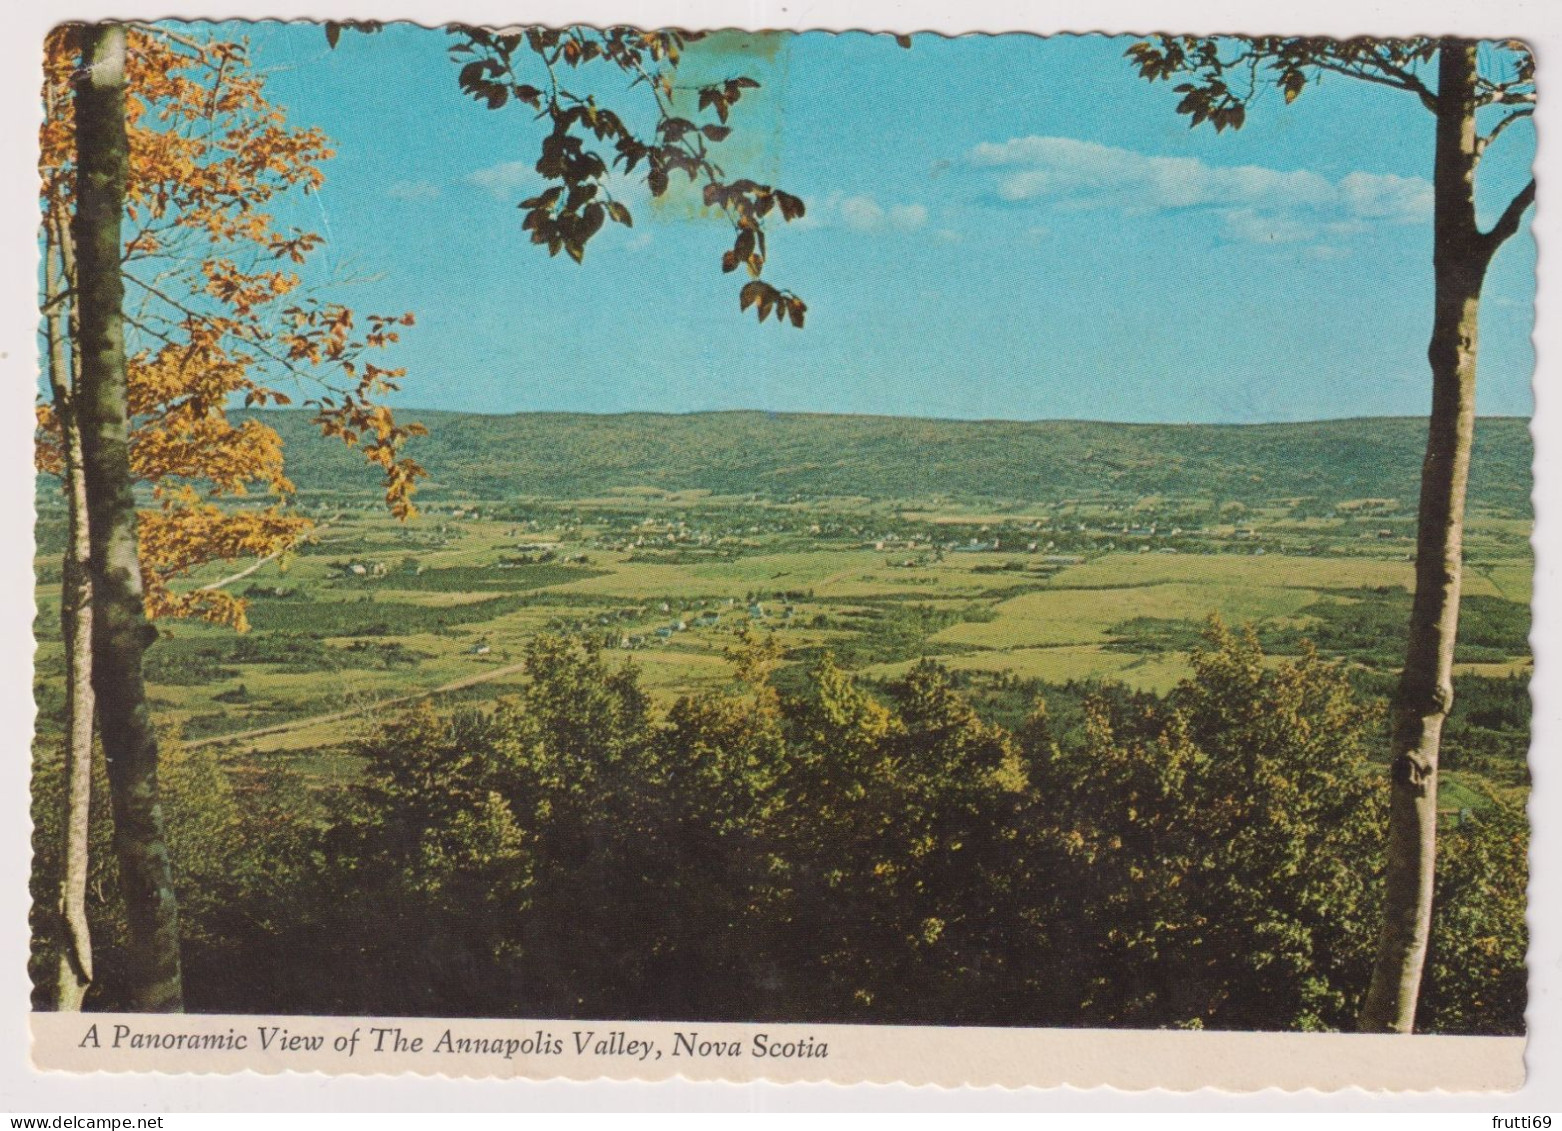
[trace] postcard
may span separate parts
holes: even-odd
[[[750,31],[558,23],[436,26],[365,20],[64,22],[41,42],[30,954],[32,1061],[40,1070],[999,1085],[1501,1092],[1524,1084],[1530,821],[1535,75],[1532,45],[1504,36],[1335,39],[1264,34],[988,35]]]

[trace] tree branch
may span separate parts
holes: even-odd
[[[1435,111],[1436,105],[1435,95],[1412,74],[1379,60],[1379,65],[1384,68],[1384,73],[1374,73],[1346,63],[1319,58],[1310,61],[1321,69],[1364,81],[1386,86],[1415,94],[1426,108]]]
[[[1483,137],[1479,138],[1477,143],[1478,153],[1483,153],[1490,145],[1510,124],[1516,120],[1533,116],[1533,108],[1525,108],[1516,111],[1506,116],[1487,134]]]
[[[237,334],[230,334],[246,346],[254,349],[273,362],[281,366],[288,375],[299,381],[311,381],[324,388],[334,392],[340,391],[319,375],[310,373],[299,367],[290,359],[276,353],[261,340]],[[195,310],[173,298],[158,288],[128,272],[123,272],[124,279],[163,301],[190,318],[209,325],[212,321],[211,316]]]
[[[1532,78],[1522,78],[1498,83],[1482,77],[1477,80],[1477,106],[1482,107],[1490,105],[1514,105],[1533,104],[1536,100],[1536,91]]]
[[[1374,59],[1378,66],[1386,73],[1400,80],[1404,88],[1418,95],[1428,108],[1435,106],[1435,95],[1420,79],[1414,72],[1375,54]]]
[[[127,26],[145,34],[156,35],[169,41],[186,47],[195,51],[203,58],[212,50],[212,44],[208,43],[204,44],[198,41],[179,34],[159,25],[132,21]]]
[[[1536,182],[1533,178],[1509,203],[1490,231],[1485,233],[1482,238],[1488,260],[1501,245],[1517,231],[1523,213],[1534,202],[1536,195]]]

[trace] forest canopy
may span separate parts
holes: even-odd
[[[1369,760],[1382,721],[1338,666],[1311,653],[1273,663],[1250,635],[1215,624],[1193,658],[1194,675],[1163,697],[1105,684],[1067,692],[1054,713],[1041,701],[1013,728],[985,720],[946,669],[925,661],[900,679],[872,686],[821,656],[795,691],[775,687],[776,646],[753,639],[732,651],[729,683],[656,709],[632,664],[617,665],[589,644],[542,635],[529,647],[525,690],[489,709],[414,707],[355,748],[362,772],[326,786],[280,764],[223,764],[170,743],[165,781],[170,834],[185,908],[188,1008],[200,1011],[1266,1029],[1348,1029],[1367,983],[1381,873],[1382,767]],[[1520,809],[1497,801],[1448,826],[1423,1023],[1428,1032],[1523,1032],[1527,829]],[[109,852],[96,852],[94,931],[110,941],[123,931]],[[47,891],[58,769],[44,765],[37,797],[39,892]],[[34,968],[51,969],[50,939],[42,931]],[[112,971],[91,1006],[114,1008]]]

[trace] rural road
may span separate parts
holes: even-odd
[[[186,750],[277,735],[326,723],[348,719],[385,708],[413,702],[494,680],[523,671],[527,665],[521,662],[464,677],[431,689],[374,701],[355,708],[294,720],[245,731],[216,735],[182,743]]]
[[[524,670],[525,663],[517,663],[458,679],[431,689],[379,700],[349,709],[287,721],[245,731],[214,735],[182,743],[186,749],[194,749],[274,736],[328,723],[350,719],[366,713],[413,702],[516,674]],[[228,577],[203,588],[218,589],[248,576],[279,555],[273,554]],[[842,581],[861,571],[862,567],[858,566],[840,571],[814,584],[820,588]],[[326,523],[315,528],[315,533],[324,530],[330,524]]]
[[[435,688],[367,703],[359,707],[285,722],[246,731],[215,735],[183,743],[186,749],[191,749],[277,735],[322,724],[356,717],[369,711],[416,701],[507,676],[524,670],[525,663],[517,663],[455,680]],[[279,551],[258,560],[243,570],[200,588],[207,590],[220,589],[252,574],[285,551]],[[327,529],[331,523],[327,522],[313,528],[312,535]],[[341,517],[337,514],[331,521]]]

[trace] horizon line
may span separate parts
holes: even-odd
[[[1086,417],[965,417],[885,413],[747,408],[672,410],[523,409],[510,411],[392,405],[393,413],[432,413],[500,419],[526,416],[555,417],[627,418],[634,417],[681,418],[746,415],[779,418],[819,418],[906,421],[964,424],[1089,424],[1131,427],[1220,428],[1264,427],[1383,421],[1428,421],[1429,414],[1376,414],[1290,419],[1239,421],[1156,420],[1120,420]],[[1532,421],[1534,416],[1511,413],[1477,413],[1476,420],[1498,421],[1503,420]],[[303,407],[269,407],[236,409],[241,412],[288,414],[313,411]]]

